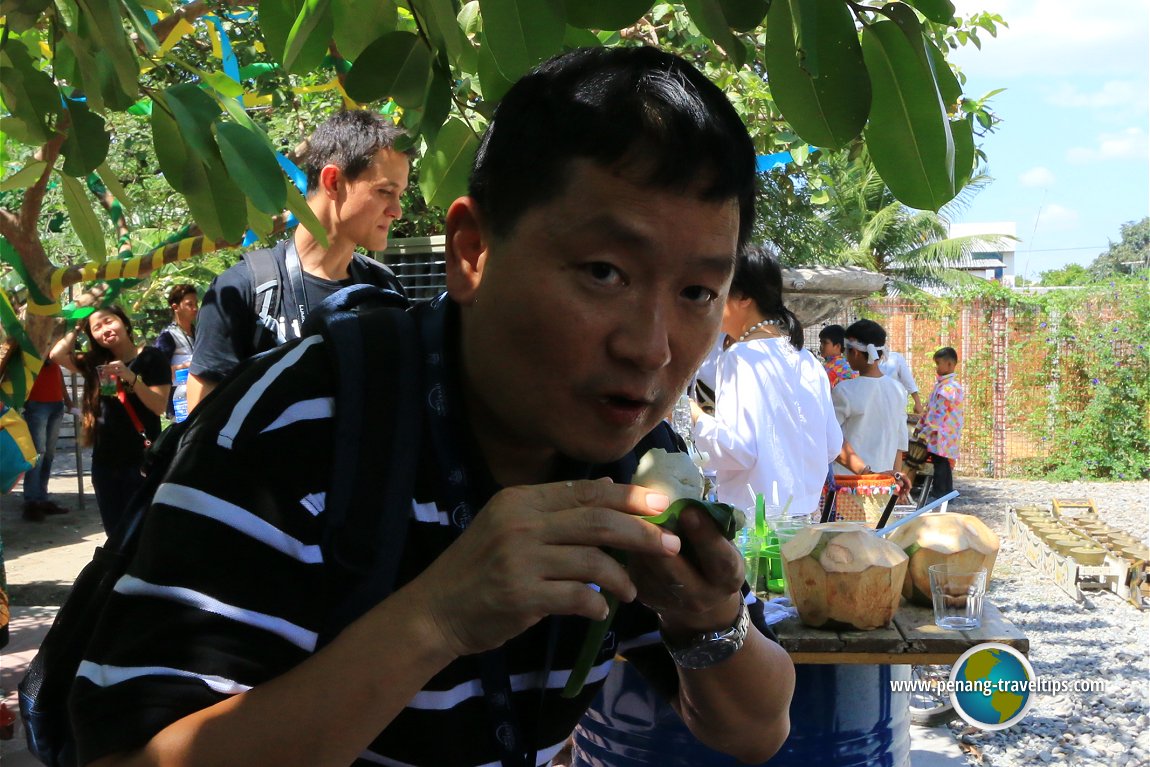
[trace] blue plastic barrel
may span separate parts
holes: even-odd
[[[890,680],[910,680],[909,665],[796,665],[796,690],[790,707],[791,733],[781,749],[764,767],[908,767],[910,748],[909,694],[891,692]],[[675,713],[628,662],[617,663],[601,692],[575,731],[572,767],[737,767],[741,762],[699,744]]]

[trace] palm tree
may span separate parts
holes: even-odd
[[[967,207],[972,197],[992,180],[982,172],[977,172],[954,200],[937,213],[909,208],[893,197],[864,153],[852,161],[841,154],[832,155],[820,165],[828,198],[820,217],[827,227],[838,234],[844,247],[836,255],[835,265],[855,265],[887,275],[891,293],[914,292],[927,288],[940,288],[968,283],[975,278],[955,267],[978,249],[1001,248],[1014,237],[1007,235],[949,236],[949,218]]]

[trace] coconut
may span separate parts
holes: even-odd
[[[937,564],[947,564],[969,570],[986,569],[988,586],[1000,544],[998,536],[976,517],[958,513],[945,512],[923,514],[895,530],[889,536],[890,540],[905,550],[910,557],[908,572],[903,588],[903,596],[917,604],[928,606],[932,604],[928,567]]]
[[[652,448],[643,455],[633,476],[632,483],[665,494],[672,500],[683,498],[702,500],[704,493],[704,480],[701,472],[686,452],[671,453],[659,448]]]
[[[781,547],[782,563],[789,593],[803,623],[816,628],[850,628],[868,630],[888,625],[897,610],[909,559],[901,548],[862,525],[850,522],[833,522],[803,528]]]

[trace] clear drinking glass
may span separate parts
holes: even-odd
[[[987,581],[987,572],[985,568],[974,570],[969,568],[939,563],[928,568],[933,604],[935,623],[941,628],[949,630],[971,630],[980,628]]]

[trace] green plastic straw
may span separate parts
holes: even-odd
[[[755,529],[758,536],[764,535],[766,530],[765,513],[765,496],[761,493],[756,493],[755,498],[755,504],[756,514]]]

